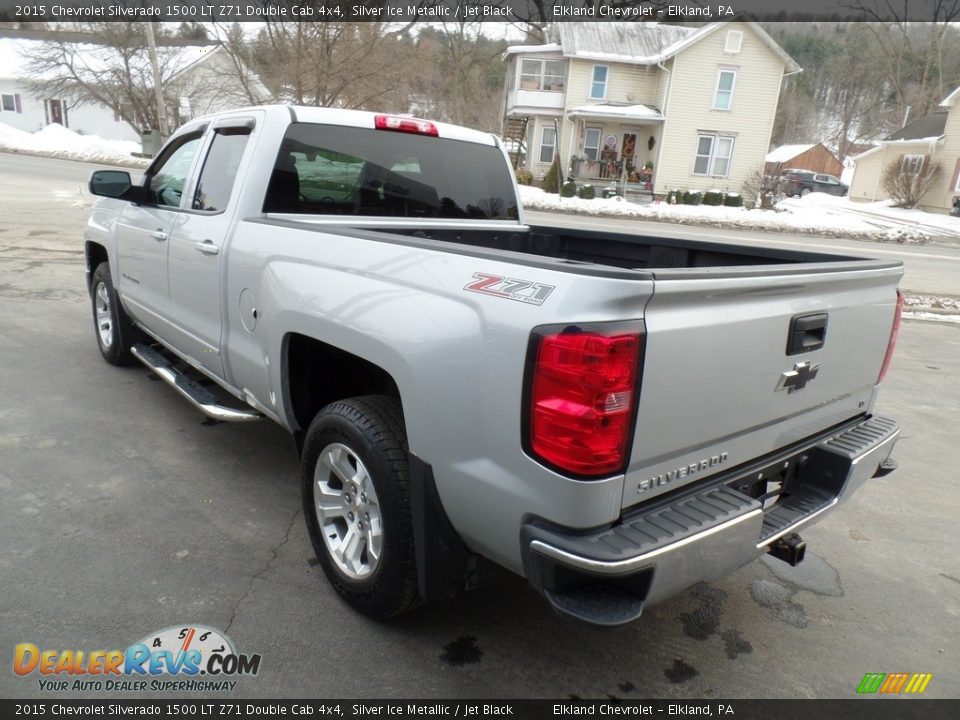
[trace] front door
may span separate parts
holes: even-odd
[[[638,171],[636,165],[636,152],[637,134],[634,132],[624,132],[622,141],[621,156],[623,163],[625,176],[628,182],[636,182],[640,179],[636,177]]]
[[[236,200],[233,186],[248,145],[251,129],[248,125],[229,126],[230,119],[219,120],[210,139],[197,182],[191,193],[190,206],[186,205],[174,224],[170,238],[168,271],[173,345],[218,377],[223,377],[224,369],[220,352],[221,344],[224,245],[232,225]],[[241,120],[250,121],[249,115]]]
[[[179,213],[181,194],[200,143],[201,135],[194,132],[171,142],[144,175],[146,199],[141,204],[127,203],[116,223],[118,277],[113,280],[129,314],[153,333],[164,338],[168,336],[168,316],[169,297],[167,281],[168,253],[168,237]]]
[[[56,123],[65,126],[64,120],[63,105],[61,100],[57,99],[52,99],[47,101],[48,102],[50,123]]]

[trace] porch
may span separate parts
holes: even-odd
[[[601,104],[575,108],[567,112],[567,116],[574,126],[571,148],[568,177],[578,182],[619,183],[621,191],[648,192],[652,191],[655,170],[654,163],[663,117],[658,109],[649,105],[628,105]]]

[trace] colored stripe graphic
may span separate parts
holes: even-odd
[[[897,673],[866,673],[856,689],[856,693],[867,694],[879,693],[884,694],[922,694],[934,676],[930,673],[911,673],[899,672]]]

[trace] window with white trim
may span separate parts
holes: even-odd
[[[590,92],[589,99],[597,99],[601,100],[606,98],[607,94],[607,88],[609,72],[609,67],[602,65],[594,65],[592,73]]]
[[[960,192],[960,173],[958,173],[957,182],[956,181],[956,186],[954,189],[955,192]]]
[[[912,175],[919,175],[923,169],[924,163],[924,155],[920,154],[910,154],[908,155],[904,155],[901,160],[901,170],[906,173]]]
[[[584,150],[584,154],[588,160],[595,161],[599,159],[602,133],[602,128],[598,127],[587,127],[585,133]]]
[[[713,108],[719,110],[729,111],[732,106],[732,98],[736,76],[736,71],[731,69],[722,69],[718,71]]]
[[[728,30],[725,41],[725,47],[724,49],[726,53],[735,54],[740,53],[742,45],[743,32],[738,30]]]
[[[718,177],[727,177],[730,171],[734,142],[734,138],[729,136],[723,136],[712,134],[698,134],[694,170],[695,175]]]
[[[520,90],[532,90],[562,92],[564,88],[564,60],[550,60],[525,58],[521,61]]]
[[[556,151],[556,129],[551,126],[544,126],[542,130],[539,154],[539,163],[553,163]]]
[[[0,111],[5,112],[16,112],[16,99],[14,94],[2,94],[0,97]]]

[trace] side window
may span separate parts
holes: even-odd
[[[192,209],[213,212],[224,211],[229,202],[239,166],[248,142],[249,134],[216,132],[209,151],[205,159],[192,205]]]
[[[175,148],[149,177],[149,183],[147,187],[148,201],[159,206],[179,207],[182,194],[191,165],[200,144],[201,136],[197,135],[187,139]]]

